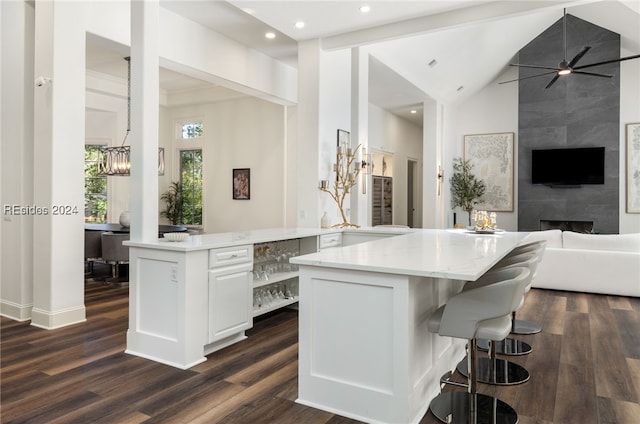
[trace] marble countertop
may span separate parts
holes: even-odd
[[[375,227],[340,229],[336,228],[324,229],[300,227],[302,228],[276,228],[234,232],[196,235],[191,235],[187,240],[180,242],[170,242],[162,238],[149,242],[126,241],[124,244],[131,247],[139,247],[163,250],[182,251],[189,251],[202,250],[234,246],[308,237],[341,232],[388,234],[405,234],[412,230],[402,228],[384,227]]]
[[[466,280],[476,280],[516,246],[528,233],[500,232],[493,234],[477,234],[461,230],[414,229],[403,235],[339,248],[329,249],[314,253],[291,258],[292,263],[302,265],[408,275]]]

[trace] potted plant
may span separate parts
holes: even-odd
[[[478,204],[485,192],[486,186],[482,180],[477,179],[471,172],[473,166],[468,159],[466,161],[461,158],[455,158],[453,166],[454,173],[450,179],[452,199],[452,208],[459,207],[468,213],[469,225],[471,227],[471,212],[476,204]]]
[[[165,202],[166,209],[159,215],[168,219],[172,225],[177,225],[181,223],[182,219],[183,199],[182,186],[180,182],[172,182],[170,185],[168,190],[161,195],[161,199]]]

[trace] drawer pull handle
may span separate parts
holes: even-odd
[[[238,256],[238,255],[234,253],[235,254],[233,254],[229,257],[233,258],[237,258]]]

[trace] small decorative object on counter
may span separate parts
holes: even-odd
[[[476,231],[487,232],[495,231],[497,228],[497,216],[495,212],[488,213],[487,211],[478,211],[474,210],[471,212],[471,216],[474,222],[474,227],[472,228]]]
[[[128,228],[130,225],[130,212],[128,211],[122,211],[119,217],[119,222],[121,226],[126,227]]]
[[[330,220],[326,211],[325,211],[322,216],[321,219],[321,228],[326,229],[326,228],[330,228]]]
[[[340,212],[342,219],[341,223],[333,225],[332,227],[360,227],[356,224],[350,223],[345,208],[345,201],[358,181],[358,178],[361,173],[366,174],[370,160],[359,143],[354,150],[350,145],[350,132],[338,129],[336,161],[333,165],[333,170],[336,174],[336,178],[331,187],[328,180],[321,180],[319,189],[329,194],[336,203]],[[366,179],[362,181],[363,189],[363,194],[365,191]],[[360,154],[361,158],[357,159]]]

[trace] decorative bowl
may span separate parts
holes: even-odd
[[[171,233],[164,233],[163,236],[167,241],[174,242],[181,242],[186,240],[189,238],[189,234],[185,232],[175,232]]]

